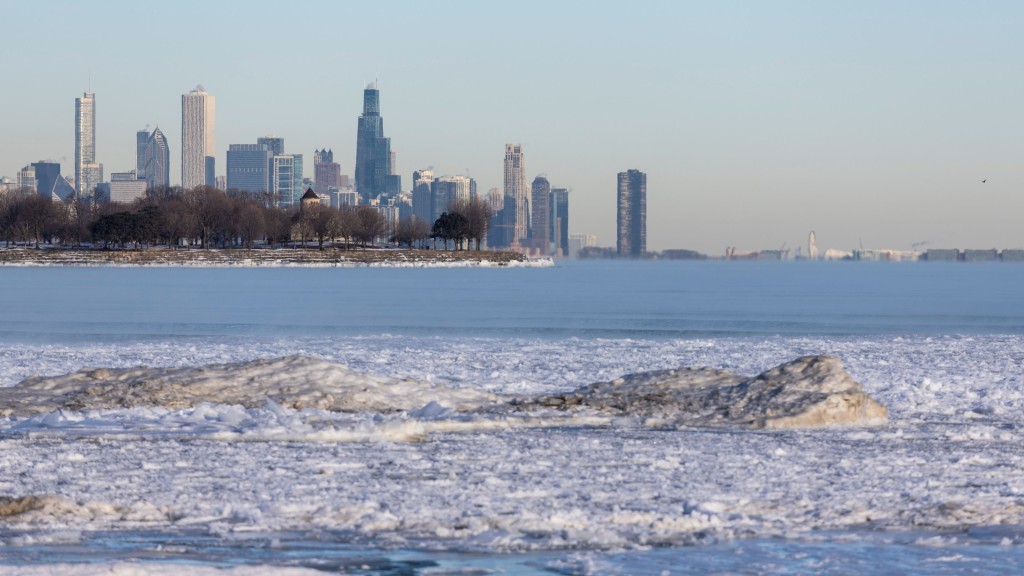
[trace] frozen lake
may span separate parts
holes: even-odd
[[[0,571],[87,572],[99,562],[140,562],[154,573],[179,566],[251,570],[251,565],[358,574],[547,573],[572,574],[753,573],[1020,573],[1024,566],[1024,266],[993,264],[574,262],[547,269],[323,269],[0,268],[7,296],[0,303],[0,386],[11,386],[31,374],[59,374],[87,367],[185,366],[304,354],[344,363],[357,371],[503,394],[549,394],[629,373],[687,365],[716,366],[751,375],[801,355],[825,353],[840,357],[851,374],[891,411],[885,428],[766,432],[686,429],[654,430],[627,418],[596,427],[518,428],[508,420],[472,420],[445,428],[430,413],[353,415],[337,422],[322,414],[213,405],[191,410],[121,409],[0,420],[0,497],[39,497],[37,510],[0,522]],[[323,422],[364,434],[364,441],[325,440],[313,430]],[[418,441],[396,440],[395,429],[429,430]]]

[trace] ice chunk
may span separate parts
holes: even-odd
[[[653,417],[652,421],[681,426],[740,426],[756,428],[807,428],[831,426],[874,426],[887,424],[888,414],[886,408],[864,392],[861,386],[844,369],[839,358],[827,356],[805,356],[779,366],[754,377],[745,377],[728,371],[709,368],[684,368],[634,374],[610,381],[585,386],[570,394],[548,396],[517,403],[520,409],[547,407],[565,410],[595,409],[616,414]]]

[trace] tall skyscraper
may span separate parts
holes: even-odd
[[[568,231],[569,221],[569,190],[564,188],[556,188],[551,190],[550,227],[551,233],[550,237],[553,244],[554,254],[565,257],[569,255],[569,235]]]
[[[203,185],[215,187],[215,97],[204,90],[201,85],[194,90],[182,96],[182,187],[188,189]]]
[[[75,99],[75,189],[79,196],[87,196],[92,194],[95,188],[103,179],[102,164],[96,163],[95,104],[95,94],[86,92],[80,97]]]
[[[504,192],[506,199],[510,198],[514,201],[513,232],[512,243],[517,246],[523,245],[527,240],[529,212],[528,207],[527,189],[525,183],[525,173],[524,158],[521,144],[506,144],[504,166]]]
[[[391,163],[391,146],[389,138],[384,137],[383,119],[380,114],[380,95],[375,83],[370,83],[364,91],[364,109],[358,120],[357,141],[357,153],[355,167],[355,179],[356,189],[363,203],[368,203],[372,199],[391,190],[393,194],[396,188],[400,191],[400,176],[393,174]]]
[[[168,142],[165,136],[157,126],[147,139],[143,162],[146,185],[148,189],[165,188],[170,186],[169,170],[170,166],[169,159],[170,155]]]
[[[146,179],[145,166],[145,156],[150,134],[147,128],[136,132],[136,167],[135,171],[138,179]]]
[[[617,252],[620,257],[642,257],[646,252],[646,174],[636,169],[631,169],[625,172],[618,173],[617,184]]]
[[[314,157],[314,166],[315,192],[322,198],[330,197],[332,187],[336,193],[341,187],[341,168],[339,163],[334,162],[333,150],[315,150]]]
[[[551,196],[551,185],[545,176],[537,176],[531,186],[531,206],[532,210],[530,230],[530,243],[532,248],[542,255],[550,255],[550,239],[551,235],[550,222]]]

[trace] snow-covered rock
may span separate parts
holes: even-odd
[[[684,368],[631,374],[615,380],[585,386],[570,394],[550,396],[518,403],[520,409],[538,405],[574,411],[587,408],[624,415],[647,417],[650,424],[673,426],[740,426],[756,428],[810,428],[830,426],[867,426],[884,425],[889,417],[886,408],[866,394],[860,385],[844,369],[841,361],[835,357],[815,355],[802,357],[783,364],[754,377],[747,377],[728,371],[709,368]]]

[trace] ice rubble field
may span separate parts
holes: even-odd
[[[86,367],[185,366],[304,354],[343,363],[362,373],[435,382],[497,394],[548,394],[634,372],[690,365],[720,367],[751,375],[801,355],[825,353],[841,357],[851,375],[890,410],[890,424],[882,428],[779,431],[701,430],[650,430],[629,419],[534,428],[519,426],[515,418],[457,418],[445,409],[445,396],[403,414],[339,414],[269,405],[259,408],[207,404],[179,411],[162,407],[51,413],[30,418],[0,418],[0,496],[31,497],[25,512],[0,519],[11,546],[49,538],[72,538],[80,530],[131,529],[201,530],[224,536],[290,530],[327,530],[373,546],[486,550],[623,549],[722,541],[737,538],[805,537],[827,530],[937,530],[936,544],[967,537],[1007,546],[1024,544],[1024,336],[865,338],[750,338],[699,340],[609,340],[453,339],[387,336],[298,340],[205,338],[71,344],[11,344],[0,353],[0,386],[11,386],[32,374],[57,375]]]

